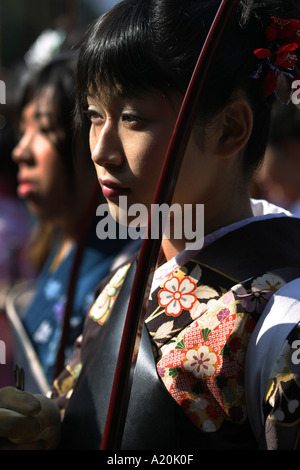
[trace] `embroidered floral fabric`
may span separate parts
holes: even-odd
[[[209,432],[218,430],[224,419],[237,423],[243,423],[247,417],[244,387],[244,367],[246,351],[250,336],[255,326],[257,316],[260,315],[271,295],[285,283],[284,279],[274,274],[269,273],[243,283],[234,284],[234,281],[201,265],[195,260],[176,272],[153,294],[148,305],[152,312],[145,321],[158,350],[157,370],[168,391],[199,429]]]
[[[111,310],[120,290],[129,268],[131,264],[127,264],[121,267],[115,274],[108,283],[98,297],[92,307],[89,313],[89,317],[101,325],[104,323],[107,317]]]

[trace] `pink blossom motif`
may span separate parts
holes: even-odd
[[[230,310],[228,308],[224,308],[222,309],[218,312],[217,317],[220,322],[224,321],[229,315],[230,314]]]
[[[183,309],[187,310],[191,309],[194,304],[197,300],[196,296],[193,292],[196,288],[196,284],[188,277],[186,277],[181,280],[178,277],[174,276],[164,284],[164,289],[160,290],[158,294],[159,304],[160,306],[165,307],[165,311],[166,315],[176,317],[180,315]]]
[[[210,351],[209,347],[205,346],[201,346],[201,347],[189,350],[186,355],[184,366],[185,370],[192,373],[197,379],[201,378],[210,377],[215,373],[217,362],[217,358],[215,353]]]
[[[164,367],[162,367],[158,366],[157,369],[159,375],[162,379],[165,375],[165,371],[166,372]]]

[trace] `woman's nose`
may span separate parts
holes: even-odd
[[[28,161],[32,160],[33,156],[32,149],[32,141],[33,137],[32,133],[27,132],[23,134],[23,135],[18,142],[14,148],[12,152],[12,159],[16,162],[14,163],[19,163],[22,161]]]
[[[123,156],[122,145],[118,133],[117,129],[115,129],[113,124],[107,122],[100,130],[97,134],[93,134],[93,131],[91,131],[90,139],[91,155],[93,162],[98,165],[102,166],[109,165],[120,166],[123,162]]]

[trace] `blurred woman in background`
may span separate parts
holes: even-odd
[[[54,376],[59,347],[63,348],[63,358],[68,356],[68,352],[81,330],[83,322],[91,304],[95,287],[108,272],[122,244],[117,240],[99,240],[96,236],[96,207],[103,199],[90,158],[88,142],[88,131],[84,129],[80,135],[73,130],[73,112],[75,88],[75,56],[67,54],[55,58],[27,81],[21,100],[20,139],[13,151],[13,160],[18,164],[18,196],[26,202],[31,213],[40,221],[31,248],[32,258],[40,271],[34,298],[23,319],[24,325],[36,350],[48,380],[50,383]],[[70,319],[65,319],[64,346],[60,346],[64,319],[67,314]]]

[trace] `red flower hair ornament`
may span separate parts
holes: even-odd
[[[261,48],[254,51],[255,55],[260,62],[258,70],[252,76],[252,78],[259,78],[266,64],[269,70],[265,78],[264,94],[266,98],[276,91],[278,75],[282,74],[294,81],[300,78],[300,74],[296,73],[295,68],[297,61],[297,56],[295,52],[300,47],[300,21],[295,19],[286,20],[272,16],[270,25],[266,31],[266,37],[269,43],[269,48]]]

